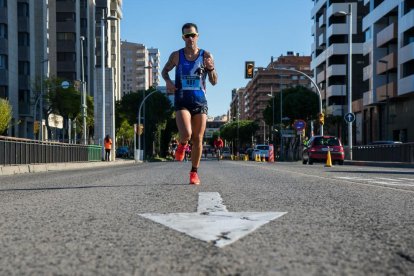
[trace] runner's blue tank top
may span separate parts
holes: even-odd
[[[179,62],[176,68],[175,83],[177,90],[175,93],[175,106],[190,108],[204,106],[208,103],[205,96],[206,90],[206,80],[207,72],[204,68],[204,50],[200,49],[198,57],[193,61],[187,60],[184,53],[184,49],[179,49]]]

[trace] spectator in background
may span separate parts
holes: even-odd
[[[105,161],[110,161],[110,155],[112,147],[112,141],[109,135],[106,135],[105,140],[104,138],[105,155]]]

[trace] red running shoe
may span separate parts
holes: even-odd
[[[188,145],[185,145],[179,144],[176,150],[175,155],[175,160],[179,161],[183,161],[183,160],[185,156],[185,150],[187,146]]]
[[[198,185],[200,184],[200,180],[198,176],[197,172],[190,172],[190,183],[188,184],[194,185]]]

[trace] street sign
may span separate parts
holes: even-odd
[[[295,120],[294,125],[295,129],[299,131],[304,130],[302,129],[306,128],[306,122],[303,120]]]
[[[345,121],[349,123],[351,123],[355,121],[355,114],[353,113],[347,113],[344,117]]]
[[[61,83],[61,87],[64,89],[65,89],[69,88],[70,84],[68,81],[64,81]]]

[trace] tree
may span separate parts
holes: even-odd
[[[289,123],[293,123],[294,120],[299,119],[308,120],[312,119],[316,119],[317,115],[319,111],[319,98],[317,94],[313,91],[307,88],[300,86],[296,86],[298,87],[289,88],[282,91],[283,102],[282,103],[282,115],[289,118]],[[280,93],[275,94],[275,99],[270,99],[267,107],[263,112],[263,114],[266,124],[271,125],[274,123],[279,125],[280,119],[280,105],[281,97]],[[272,118],[273,114],[274,110],[274,118]],[[273,103],[275,104],[273,109]]]
[[[220,127],[220,133],[221,137],[228,141],[233,141],[233,149],[236,145],[237,137],[239,138],[240,147],[245,144],[251,143],[251,139],[254,134],[259,128],[257,122],[249,120],[241,120],[239,121],[232,121]]]
[[[124,120],[121,124],[121,125],[116,134],[116,137],[117,141],[121,141],[120,144],[121,145],[129,145],[132,143],[134,136],[134,130],[133,126],[130,125],[127,120]]]
[[[2,99],[0,99],[0,134],[3,134],[7,129],[10,123],[12,116],[12,108],[8,100]]]
[[[173,113],[171,104],[166,95],[158,91],[145,100],[145,111],[141,110],[141,117],[145,119],[143,138],[148,143],[145,143],[145,150],[147,154],[153,151],[153,150],[159,153],[161,150],[161,144],[167,139],[163,138],[162,132],[166,130],[168,120],[172,118]],[[118,132],[123,120],[127,120],[130,125],[137,123],[138,109],[145,96],[154,91],[156,91],[153,87],[145,91],[138,91],[125,95],[116,105],[116,128]],[[148,142],[150,141],[155,142],[155,149],[153,149],[153,143]]]

